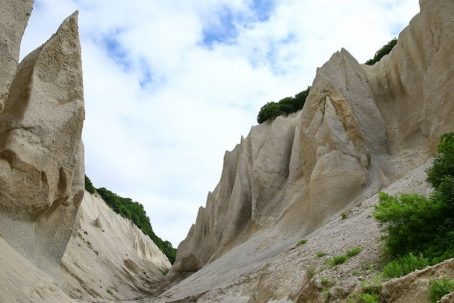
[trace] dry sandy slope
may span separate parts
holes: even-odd
[[[98,194],[92,195],[86,192],[76,220],[75,230],[70,240],[61,265],[62,274],[60,286],[72,297],[87,301],[104,302],[108,299],[131,299],[148,295],[152,295],[155,282],[163,278],[163,273],[168,271],[170,264],[167,258],[159,249],[152,240],[141,231],[129,220],[123,218],[111,210]]]
[[[11,303],[60,303],[73,302],[56,284],[53,278],[39,269],[29,261],[9,246],[9,244],[0,237],[0,302]]]
[[[371,279],[375,273],[374,266],[379,260],[380,252],[380,232],[377,224],[371,215],[378,196],[374,195],[355,204],[332,217],[329,223],[304,238],[308,242],[303,245],[296,245],[301,238],[297,234],[292,238],[283,239],[278,236],[279,230],[266,230],[206,266],[166,292],[158,298],[143,300],[142,302],[191,302],[271,302],[275,300],[281,302],[324,302],[324,297],[329,291],[332,297],[342,301],[351,292],[358,288],[361,280]],[[403,192],[413,192],[428,194],[431,189],[425,181],[426,176],[425,169],[432,164],[430,160],[383,190],[392,194]],[[345,263],[335,268],[326,265],[326,261],[334,256],[342,254],[353,247],[362,247],[362,252]],[[280,249],[287,245],[287,250],[271,258],[273,248]],[[319,252],[323,252],[327,255],[319,258],[315,255]],[[322,286],[322,279],[330,282],[328,286]],[[308,271],[316,273],[311,279],[308,275]],[[341,213],[348,215],[346,219],[341,219]]]
[[[105,302],[139,298],[154,295],[164,272],[168,271],[170,264],[168,260],[151,239],[147,236],[128,220],[113,212],[98,195],[92,195],[86,192],[77,217],[74,232],[69,242],[61,264],[61,271],[49,275],[38,268],[12,248],[9,244],[0,237],[0,302],[16,303],[31,303],[100,302]]]

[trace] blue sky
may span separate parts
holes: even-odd
[[[259,109],[264,103],[298,93],[311,84],[317,67],[321,66],[334,52],[345,46],[361,63],[372,57],[376,50],[396,35],[418,11],[418,0],[280,0],[191,0],[179,1],[157,0],[37,0],[22,44],[22,56],[46,41],[68,15],[78,8],[83,58],[86,117],[83,136],[85,144],[86,172],[97,187],[105,187],[144,204],[157,234],[176,245],[184,238],[195,219],[198,207],[204,206],[207,193],[214,188],[220,177],[224,152],[233,148],[254,124]]]

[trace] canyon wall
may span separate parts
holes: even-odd
[[[167,300],[211,292],[218,285],[239,284],[245,275],[249,277],[270,260],[289,249],[300,239],[307,237],[338,217],[341,212],[347,212],[426,162],[435,150],[439,138],[443,133],[454,130],[454,48],[454,2],[449,0],[421,1],[420,12],[401,33],[394,49],[378,63],[372,66],[361,65],[345,48],[336,53],[318,70],[309,95],[302,111],[287,117],[280,117],[252,128],[249,134],[230,152],[226,152],[220,183],[208,195],[206,206],[199,209],[196,221],[178,249],[177,258],[171,272],[177,276],[201,270],[162,296]],[[204,280],[208,274],[211,281]]]
[[[1,87],[3,96],[7,95],[0,118],[0,230],[3,238],[20,253],[42,268],[57,268],[71,235],[74,219],[83,196],[84,178],[83,145],[81,139],[84,116],[81,52],[78,33],[77,12],[65,20],[58,30],[47,42],[30,54],[17,66],[19,51],[19,43],[31,11],[32,1],[2,2],[2,20],[4,24],[7,46],[2,45],[2,59],[6,58],[6,69],[2,70]]]

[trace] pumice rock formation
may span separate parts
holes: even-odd
[[[200,209],[195,223],[178,249],[177,259],[171,271],[173,276],[184,276],[191,272],[195,273],[163,294],[157,302],[172,302],[184,299],[200,302],[266,302],[271,299],[281,302],[322,302],[321,297],[308,297],[304,295],[312,285],[305,274],[312,262],[305,250],[315,255],[317,249],[331,251],[332,255],[339,254],[355,245],[367,248],[371,263],[378,259],[380,237],[377,225],[370,217],[379,190],[388,189],[391,193],[404,190],[427,193],[428,186],[424,181],[424,169],[442,134],[454,130],[454,35],[454,2],[450,0],[420,0],[421,11],[402,32],[394,49],[377,64],[370,66],[361,65],[344,49],[334,54],[326,64],[319,68],[303,110],[287,117],[280,117],[252,128],[248,136],[230,152],[226,153],[220,182],[208,196],[206,206]],[[360,283],[345,270],[345,280],[354,285],[342,295],[338,292],[333,298],[343,299]],[[317,242],[298,249],[294,245],[303,238]],[[356,213],[358,217],[339,222],[340,213]],[[306,262],[302,262],[296,255],[305,255]],[[361,232],[352,231],[347,228],[359,228]],[[319,242],[329,243],[331,247],[325,247]],[[302,272],[295,272],[292,266],[299,268]]]
[[[73,234],[69,242],[61,263],[61,274],[59,278],[59,285],[71,298],[80,299],[86,302],[92,302],[98,300],[131,300],[137,297],[156,295],[159,290],[159,283],[170,268],[171,265],[167,258],[159,249],[154,242],[129,220],[122,217],[109,208],[99,195],[85,192],[84,198],[77,215]]]
[[[454,45],[453,2],[446,0],[432,1],[421,1],[421,12],[400,35],[397,46],[391,53],[374,66],[361,65],[344,49],[334,54],[326,64],[319,68],[303,110],[286,118],[281,117],[252,128],[248,136],[231,152],[226,153],[220,182],[213,192],[208,194],[206,207],[199,210],[196,222],[180,246],[173,271],[181,272],[194,271],[265,228],[283,223],[282,233],[293,232],[294,226],[304,235],[323,225],[331,216],[353,202],[363,200],[426,160],[434,149],[440,135],[454,128],[454,54],[450,51]]]
[[[431,191],[425,172],[432,162],[431,156],[441,134],[454,129],[454,0],[420,0],[421,11],[401,34],[393,51],[373,66],[360,65],[347,50],[338,51],[318,70],[303,111],[255,126],[232,151],[226,153],[220,183],[208,195],[206,207],[200,209],[195,223],[179,247],[176,261],[165,281],[163,277],[170,265],[166,257],[148,237],[129,221],[114,213],[97,194],[84,193],[83,147],[81,137],[84,114],[81,57],[76,13],[68,18],[48,41],[17,65],[20,40],[32,8],[32,0],[5,0],[0,3],[0,91],[0,290],[0,302],[175,302],[300,303],[347,302],[350,295],[358,291],[364,281],[373,279],[380,260],[380,228],[372,215],[380,190],[395,195],[403,191],[428,195]],[[388,302],[410,302],[416,293],[423,303],[430,277],[454,277],[453,260],[389,282],[383,286],[382,299]],[[336,256],[348,255],[353,248],[356,252],[343,263],[330,267],[330,261]],[[443,297],[443,302],[451,302],[454,294]]]
[[[84,104],[81,53],[78,30],[78,12],[67,18],[49,40],[18,63],[20,41],[34,2],[30,0],[5,0],[0,3],[0,103],[1,107],[0,124],[0,302],[58,303],[130,300],[158,293],[161,289],[160,281],[171,266],[168,259],[150,239],[130,221],[113,212],[99,196],[84,192],[84,157],[81,136],[84,117]]]
[[[28,0],[4,0],[1,5],[0,18],[0,91],[0,112],[2,111],[8,95],[9,87],[14,77],[17,68],[19,55],[20,43],[31,12],[33,2]]]
[[[83,148],[81,137],[84,115],[81,57],[77,20],[77,12],[63,22],[57,32],[46,43],[26,57],[18,67],[10,86],[3,111],[0,115],[0,229],[2,236],[12,247],[41,268],[58,267],[72,232],[73,223],[84,193],[84,175]],[[31,1],[10,2],[2,3],[2,13],[18,13],[19,8],[28,7],[29,11],[20,11],[20,15],[30,13]],[[11,36],[20,38],[25,24],[18,26],[12,26],[11,29],[16,29],[16,34]],[[10,72],[5,78],[1,78],[2,87],[8,87]],[[17,61],[18,53],[18,41],[11,45],[17,47],[12,54]]]

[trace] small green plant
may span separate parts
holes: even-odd
[[[329,260],[328,261],[328,265],[333,266],[333,267],[344,263],[350,259],[351,258],[359,254],[362,250],[362,248],[360,247],[356,247],[349,250],[343,255],[342,255],[335,256]]]
[[[300,246],[306,244],[308,241],[304,239],[302,240],[301,240],[297,242],[297,246]]]
[[[395,259],[386,264],[383,269],[383,273],[385,277],[390,278],[394,278],[403,276],[416,270],[421,269],[425,267],[431,265],[428,259],[421,256],[416,256],[411,253],[404,256]]]
[[[429,285],[429,299],[431,303],[435,303],[439,301],[442,297],[454,291],[454,280],[451,280],[443,278],[443,279],[432,280]]]
[[[339,265],[345,263],[348,259],[349,258],[345,255],[338,255],[340,256],[335,256],[331,259],[330,259],[328,263],[329,265],[334,266]]]
[[[331,292],[328,290],[326,289],[322,291],[322,297],[323,297],[325,302],[329,302],[332,296]]]
[[[348,217],[348,213],[347,212],[343,212],[342,214],[341,212],[341,219],[344,220]]]
[[[363,293],[364,294],[360,294],[357,302],[360,303],[379,303],[380,301],[380,300],[379,296],[375,294]]]
[[[346,256],[349,258],[351,258],[358,255],[362,250],[362,248],[360,247],[356,247],[352,249],[348,251],[347,250]]]
[[[316,269],[313,267],[309,267],[306,272],[309,279],[311,279],[315,276],[316,272]]]
[[[380,303],[380,297],[382,286],[382,278],[378,275],[372,282],[366,281],[362,282],[360,291],[351,294],[346,302],[350,303]]]
[[[320,280],[320,285],[325,289],[332,287],[335,283],[328,279],[329,278],[323,277]]]
[[[381,292],[382,288],[382,278],[381,276],[377,276],[372,280],[374,281],[365,281],[361,283],[361,287],[362,293],[367,294],[379,296]]]
[[[109,289],[108,288],[106,292],[110,295],[113,296],[114,295],[112,291]]]
[[[327,255],[326,254],[326,253],[322,251],[318,251],[317,253],[316,251],[316,256],[317,258],[321,258]]]

